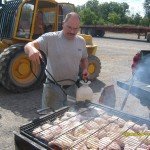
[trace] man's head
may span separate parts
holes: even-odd
[[[63,22],[63,32],[65,37],[69,40],[73,40],[76,35],[78,32],[80,25],[80,18],[78,14],[74,12],[70,12],[72,13],[67,14]]]

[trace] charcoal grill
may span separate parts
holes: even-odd
[[[150,120],[131,115],[114,109],[101,104],[97,104],[89,102],[85,102],[84,105],[80,105],[76,104],[74,106],[70,107],[64,107],[56,111],[40,117],[24,125],[19,128],[20,130],[18,134],[18,132],[14,132],[15,143],[16,149],[21,150],[35,150],[33,149],[41,150],[48,149],[52,150],[63,149],[76,149],[76,147],[91,138],[99,132],[106,130],[109,126],[117,120],[121,118],[127,122],[128,121],[130,120],[135,123],[133,124],[121,133],[113,132],[111,133],[112,141],[104,145],[106,146],[100,149],[104,149],[108,147],[115,141],[117,141],[125,136],[135,125],[140,125],[141,127],[144,123],[147,127],[149,132],[150,126]],[[52,124],[52,128],[54,125],[54,121],[58,118],[59,118],[63,117],[66,112],[77,112],[75,115],[71,116],[66,119],[63,120],[56,125],[58,125],[74,117],[81,117],[81,124],[79,124],[75,126],[69,127],[64,131],[56,135],[51,139],[49,141],[54,141],[61,138],[62,136],[67,135],[76,129],[82,126],[87,124],[91,121],[93,121],[96,117],[100,117],[101,118],[105,116],[110,116],[107,118],[111,118],[112,116],[116,116],[116,118],[112,120],[100,127],[93,130],[88,134],[86,134],[81,138],[76,139],[71,145],[71,146],[66,148],[62,148],[61,145],[57,145],[53,144],[48,144],[48,141],[44,139],[42,138],[37,137],[33,135],[33,130],[38,127],[41,126],[46,123]],[[135,138],[129,140],[135,145],[133,145],[134,149],[138,148],[142,145],[144,145],[145,141],[148,141],[148,138],[150,138],[150,133],[143,131],[142,133],[143,138],[139,142],[135,142]],[[141,136],[140,133],[136,133],[135,137],[137,136]],[[124,149],[124,145],[123,145],[119,148]],[[145,143],[147,144],[147,148],[148,150],[148,145],[150,145],[150,143]],[[92,144],[95,145],[99,143],[97,143]]]

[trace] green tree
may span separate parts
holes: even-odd
[[[147,26],[150,26],[150,0],[145,0],[144,4],[145,14],[145,18],[146,16],[149,20],[149,25]]]
[[[130,25],[128,24],[135,25],[141,25],[146,26],[150,24],[150,0],[145,0],[144,7],[146,11],[146,14],[144,18],[141,17],[138,13],[134,15],[130,16],[128,15],[129,13],[129,5],[125,2],[121,3],[111,2],[109,3],[107,2],[99,4],[98,0],[89,0],[86,4],[77,7],[77,12],[81,15],[82,23],[83,24],[91,25],[94,24],[102,24],[100,25],[109,24],[121,24]]]
[[[114,24],[119,24],[120,22],[120,15],[115,12],[111,12],[113,13],[109,13],[108,16],[108,21]]]
[[[134,24],[134,15],[130,16],[125,17],[127,18],[127,24],[132,24],[130,25]]]
[[[90,8],[85,8],[87,9],[84,9],[79,13],[81,17],[81,23],[83,24],[90,25],[97,24],[97,17],[94,12],[91,11]]]
[[[145,18],[141,19],[140,25],[145,26],[150,26],[150,21],[148,17],[143,17]]]
[[[125,17],[127,12],[128,12],[129,6],[127,3],[121,3],[121,4],[114,2],[112,2],[108,3],[106,2],[104,3],[99,6],[102,18],[106,19],[105,20],[109,21],[107,20],[108,18],[109,13],[114,13],[119,14],[120,18],[120,21],[126,21]]]
[[[99,2],[96,0],[89,0],[86,4],[86,8],[88,8],[93,12],[96,14],[98,13],[99,6]]]
[[[134,24],[136,25],[140,25],[140,23],[142,18],[137,12],[136,15],[134,17]]]

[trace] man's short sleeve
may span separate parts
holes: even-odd
[[[46,33],[44,34],[35,40],[39,43],[40,49],[42,51],[47,55],[48,53],[48,45],[53,42],[53,34],[51,33]]]

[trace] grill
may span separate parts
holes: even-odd
[[[149,150],[150,148],[150,120],[149,120],[128,114],[100,104],[96,104],[89,102],[77,104],[71,107],[64,107],[54,112],[40,117],[32,121],[31,122],[20,127],[20,133],[15,133],[15,144],[17,148],[22,150],[25,149],[45,149],[60,150],[58,149],[77,150],[86,149],[99,150],[103,149],[108,150],[121,150],[128,149],[137,150],[141,148]]]

